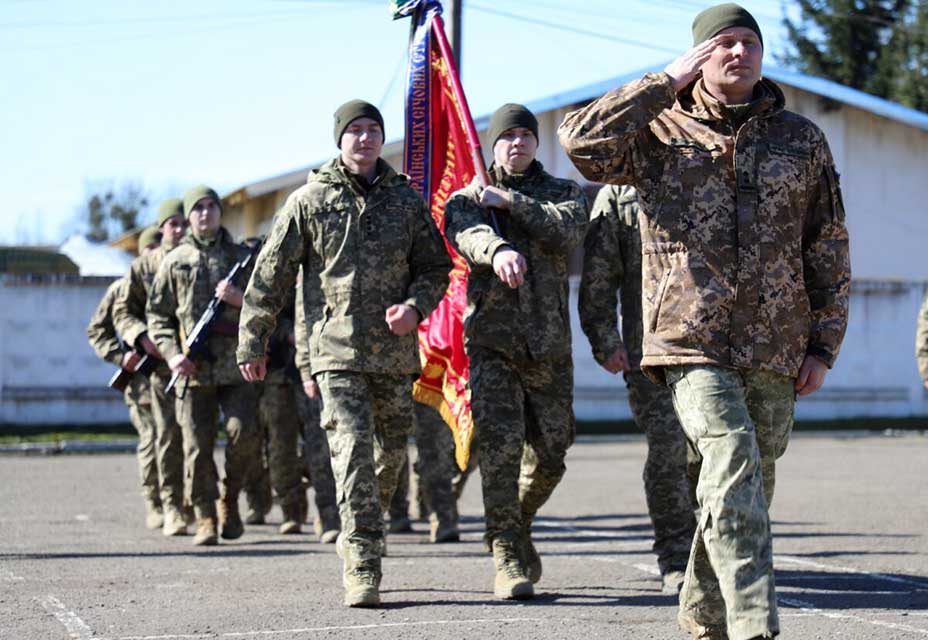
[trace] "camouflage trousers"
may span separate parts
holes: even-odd
[[[261,448],[267,443],[267,468],[270,478],[270,482],[281,506],[287,508],[301,503],[306,497],[302,484],[302,464],[299,454],[299,436],[301,425],[295,399],[293,386],[288,380],[280,383],[264,383],[256,386],[258,398],[257,411]]]
[[[489,547],[494,538],[505,533],[519,533],[522,528],[529,528],[536,513],[548,499],[564,475],[566,452],[574,441],[576,426],[572,409],[573,391],[573,366],[570,357],[550,361],[514,360],[497,351],[476,348],[468,350],[474,426],[479,434],[479,456],[486,524],[486,540]]]
[[[148,501],[160,506],[161,496],[156,447],[157,442],[155,421],[152,411],[150,382],[145,378],[135,375],[124,393],[125,401],[129,410],[130,421],[138,435],[138,443],[136,451],[143,497]]]
[[[184,484],[184,451],[182,431],[176,417],[174,393],[167,395],[164,390],[170,378],[154,373],[150,377],[152,405],[151,406],[156,428],[157,465],[161,483],[161,503],[174,506],[178,511],[184,504],[185,489]]]
[[[302,450],[303,474],[309,479],[314,490],[317,512],[321,514],[329,510],[337,509],[336,489],[331,457],[327,436],[321,425],[321,402],[318,398],[310,399],[305,393],[300,385],[294,385],[293,391],[302,425]]]
[[[776,459],[785,452],[793,422],[795,395],[792,379],[767,371],[743,371],[710,366],[669,366],[665,374],[673,392],[674,404],[687,437],[701,458],[701,467],[696,492],[700,513],[680,600],[680,615],[704,625],[727,625],[728,637],[733,640],[775,635],[779,630],[772,557],[772,544],[768,509],[774,493]]]
[[[223,495],[235,500],[244,485],[252,483],[256,474],[260,473],[260,442],[256,411],[256,390],[251,384],[215,386],[189,386],[184,397],[176,402],[177,417],[183,433],[187,502],[203,513],[214,514],[214,503],[220,496],[218,488],[218,473],[214,458],[214,449],[218,430],[220,407],[225,420],[225,428],[228,438],[225,457],[225,476],[223,480]]]
[[[646,435],[648,451],[643,473],[646,501],[655,536],[654,549],[662,575],[673,570],[683,571],[686,567],[696,525],[695,508],[695,477],[691,480],[688,473],[688,443],[675,413],[671,391],[650,381],[641,371],[637,370],[625,374],[631,408],[638,426]]]
[[[459,518],[453,484],[457,471],[454,454],[455,446],[453,435],[438,411],[430,406],[415,401],[415,440],[417,452],[416,460],[412,468],[415,478],[414,484],[419,501],[419,518],[432,517],[442,526],[457,526]],[[389,512],[392,520],[398,517],[408,517],[410,481],[409,464],[403,464],[396,490],[390,504]]]
[[[372,374],[347,371],[325,371],[316,376],[322,399],[321,423],[328,435],[342,528],[342,549],[348,562],[379,559],[382,552],[383,530],[383,513],[389,506],[406,454],[406,443],[412,429],[411,418],[413,414],[412,381],[409,375]]]

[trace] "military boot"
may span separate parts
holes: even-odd
[[[345,589],[344,604],[349,607],[376,607],[380,605],[379,586],[381,579],[380,560],[367,560],[349,563],[346,559],[343,571],[343,584]]]
[[[196,508],[197,530],[193,540],[193,545],[204,546],[210,546],[218,544],[217,527],[217,520],[215,507],[210,506],[202,508]]]
[[[689,633],[694,640],[728,640],[727,630],[724,625],[703,625],[681,611],[678,615],[678,623],[681,629]]]
[[[267,515],[269,514],[272,508],[273,500],[270,484],[266,468],[259,482],[252,486],[245,488],[246,507],[244,523],[252,525],[265,524]]]
[[[284,518],[284,522],[279,526],[279,533],[283,535],[297,534],[301,533],[302,511],[298,502],[287,504],[281,506]]]
[[[187,534],[187,521],[181,509],[176,505],[169,503],[163,503],[163,526],[162,531],[164,536],[181,536]]]
[[[494,596],[504,599],[528,599],[534,596],[533,584],[526,575],[520,551],[520,545],[519,536],[514,534],[503,534],[492,539],[492,548],[496,572],[494,587]]]
[[[527,576],[533,584],[538,583],[542,576],[542,562],[536,548],[533,543],[531,536],[531,530],[527,528],[523,529],[521,541]]]
[[[340,517],[336,507],[326,507],[319,512],[314,519],[314,530],[320,543],[327,544],[335,543],[341,529]]]
[[[146,499],[146,517],[145,521],[147,529],[160,529],[164,524],[164,515],[162,505],[158,502],[149,498],[150,499]]]
[[[685,578],[685,570],[677,569],[669,569],[662,573],[662,593],[670,595],[678,595],[682,588]]]
[[[218,516],[220,527],[220,534],[223,539],[232,540],[241,537],[244,531],[244,527],[239,513],[238,502],[238,494],[233,495],[225,491],[222,497],[217,502]]]
[[[441,543],[458,542],[460,539],[460,532],[456,524],[451,522],[442,522],[434,513],[429,517],[430,525],[430,541],[433,543]]]

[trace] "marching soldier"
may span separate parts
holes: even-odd
[[[446,206],[446,236],[471,266],[467,291],[468,306],[464,316],[465,346],[469,359],[474,425],[479,435],[479,455],[486,522],[486,541],[493,554],[496,567],[494,594],[504,599],[533,597],[533,583],[541,579],[541,561],[531,539],[531,523],[537,511],[547,501],[565,472],[564,457],[576,434],[572,406],[573,380],[568,303],[568,256],[583,239],[588,221],[585,196],[576,182],[551,177],[534,157],[539,143],[537,118],[524,106],[507,103],[492,115],[488,138],[493,141],[494,163],[489,170],[492,184],[481,190],[476,183],[452,195]],[[497,209],[501,229],[495,230],[490,223],[490,209]]]
[[[412,412],[411,380],[420,372],[416,341],[416,325],[433,310],[447,287],[451,263],[424,202],[409,185],[408,178],[396,173],[380,156],[383,144],[383,118],[375,106],[355,99],[336,110],[334,136],[342,154],[309,175],[308,183],[289,197],[260,254],[246,294],[238,358],[244,378],[255,381],[265,378],[267,343],[284,302],[284,293],[295,285],[299,268],[303,269],[303,303],[307,324],[311,325],[308,367],[300,366],[304,388],[310,396],[322,395],[322,425],[328,432],[343,528],[337,547],[342,560],[346,606],[378,606],[383,545],[383,511],[393,493],[404,456]]]
[[[612,374],[623,372],[629,395],[629,402],[637,424],[646,434],[648,450],[643,476],[647,504],[655,535],[654,550],[657,555],[665,592],[677,594],[682,584],[695,528],[693,487],[688,476],[686,439],[675,413],[670,390],[648,380],[640,370],[642,329],[641,310],[641,243],[639,234],[637,195],[633,187],[605,186],[599,192],[592,208],[590,228],[585,243],[583,272],[579,293],[579,318],[597,362]],[[621,336],[617,327],[616,292],[621,292]]]
[[[243,381],[235,362],[239,317],[243,291],[225,278],[233,266],[248,255],[250,249],[235,243],[220,222],[221,202],[215,191],[205,186],[197,186],[184,194],[184,212],[190,224],[190,231],[177,248],[165,257],[154,280],[147,308],[149,334],[173,372],[185,379],[177,384],[177,417],[183,436],[188,502],[193,505],[197,521],[196,546],[217,544],[217,518],[223,539],[236,539],[243,534],[243,525],[237,508],[240,489],[257,470],[260,459],[255,388]],[[215,322],[207,344],[214,360],[191,361],[182,349],[184,339],[192,333],[198,320],[215,296],[225,303],[219,319]],[[217,486],[218,474],[213,456],[218,427],[220,408],[225,419],[225,428],[229,438],[225,459],[225,474],[221,494]]]
[[[160,204],[157,225],[161,233],[161,243],[157,249],[142,254],[132,262],[127,279],[127,284],[115,301],[113,308],[113,317],[117,330],[126,342],[158,362],[150,377],[152,411],[156,427],[156,456],[161,485],[161,501],[164,513],[163,533],[167,536],[184,535],[187,531],[189,510],[184,508],[184,459],[181,429],[176,419],[173,396],[164,392],[170,376],[170,370],[148,333],[146,307],[153,280],[164,257],[179,244],[187,228],[187,222],[183,212],[183,202],[177,198],[170,198]]]
[[[670,386],[679,420],[701,463],[696,495],[700,513],[681,597],[679,619],[682,628],[699,638],[771,638],[779,633],[768,509],[774,493],[776,459],[785,452],[793,420],[795,398],[816,392],[836,358],[847,326],[850,269],[845,215],[834,162],[822,131],[811,122],[785,109],[783,93],[775,83],[761,76],[763,41],[756,20],[738,4],[722,4],[701,12],[693,22],[694,47],[664,69],[611,91],[584,108],[567,115],[559,130],[560,142],[583,175],[592,180],[636,186],[641,206],[643,346],[642,371],[656,382]]]
[[[156,429],[152,409],[150,382],[142,375],[133,375],[124,392],[124,398],[129,411],[130,421],[138,434],[139,441],[136,449],[143,495],[146,507],[146,528],[157,529],[163,525],[164,518],[156,452]],[[99,357],[131,373],[135,371],[141,357],[137,352],[129,347],[131,343],[121,338],[114,324],[113,311],[115,302],[127,285],[128,280],[124,277],[112,282],[100,302],[87,328],[87,334],[91,345]],[[144,255],[156,250],[160,241],[158,228],[148,227],[140,233],[138,245],[140,252]]]

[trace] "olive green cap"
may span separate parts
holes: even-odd
[[[340,140],[345,130],[351,122],[359,118],[366,117],[375,120],[384,131],[384,123],[382,115],[377,107],[369,103],[362,100],[352,100],[343,104],[335,111],[334,118],[334,137],[337,147],[340,148]]]
[[[157,227],[160,227],[171,218],[178,215],[183,216],[184,214],[183,201],[179,198],[170,198],[161,203],[158,210]]]
[[[754,17],[745,9],[736,3],[726,3],[711,7],[698,14],[694,20],[692,27],[695,46],[711,38],[723,30],[732,27],[745,27],[755,32],[763,47],[763,40],[760,28]]]
[[[153,243],[160,243],[162,235],[159,227],[153,226],[149,226],[142,230],[138,239],[138,251],[140,252],[149,245]]]
[[[537,141],[538,137],[538,123],[534,114],[526,107],[520,104],[512,103],[507,103],[495,111],[491,117],[488,132],[489,139],[492,147],[504,132],[512,128],[521,127],[531,130]]]
[[[222,206],[221,199],[215,190],[203,184],[191,188],[184,194],[183,201],[183,210],[185,217],[189,216],[195,204],[200,200],[207,197],[214,199],[222,211]]]

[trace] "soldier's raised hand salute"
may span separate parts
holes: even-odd
[[[696,78],[704,63],[708,61],[716,47],[722,42],[726,35],[717,35],[693,47],[665,67],[664,71],[671,79],[674,91],[679,92],[686,87]]]

